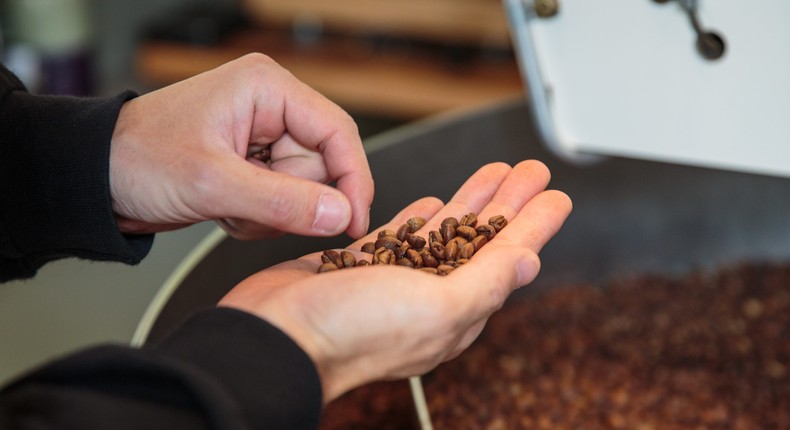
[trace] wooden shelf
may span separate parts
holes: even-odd
[[[294,44],[288,32],[249,29],[230,36],[222,45],[214,47],[201,47],[169,42],[147,42],[140,47],[137,54],[137,69],[139,78],[147,85],[160,86],[190,77],[250,52],[261,52],[270,56],[300,79],[348,110],[362,113],[408,119],[421,117],[449,110],[479,106],[523,94],[523,86],[515,60],[510,56],[494,59],[479,59],[458,64],[452,64],[433,55],[397,52],[373,49],[363,43],[351,43],[345,38],[332,38],[304,46]]]

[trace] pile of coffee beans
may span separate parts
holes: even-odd
[[[353,253],[347,250],[338,251],[326,249],[321,256],[322,262],[318,269],[319,273],[360,266],[377,265],[399,265],[441,275],[447,275],[459,266],[464,264],[502,229],[507,225],[507,219],[501,215],[492,216],[486,224],[479,224],[476,213],[468,213],[459,219],[452,217],[445,218],[441,223],[439,229],[429,231],[427,239],[415,233],[426,224],[425,218],[417,217],[411,218],[396,231],[388,229],[379,230],[376,242],[367,242],[361,247],[361,251],[372,255],[371,261],[364,259],[357,260]]]
[[[490,319],[481,337],[459,357],[442,365],[422,378],[435,429],[479,430],[524,429],[633,429],[637,430],[756,429],[790,429],[790,263],[742,263],[710,272],[695,272],[680,276],[644,274],[599,284],[559,285],[538,290],[523,290]],[[403,380],[360,387],[329,406],[321,429],[389,429],[388,422],[399,422],[401,429],[419,429],[407,421],[414,415]]]

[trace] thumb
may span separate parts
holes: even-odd
[[[226,175],[221,175],[220,185],[214,191],[220,195],[208,200],[217,202],[211,210],[210,218],[235,218],[266,226],[289,233],[313,236],[328,236],[340,234],[347,229],[351,218],[351,204],[343,193],[330,186],[294,176],[265,169],[244,161],[239,160]]]

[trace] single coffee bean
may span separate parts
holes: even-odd
[[[423,261],[423,266],[430,267],[436,267],[439,265],[439,261],[435,257],[428,248],[424,248],[420,251],[420,255]]]
[[[456,230],[456,234],[468,240],[471,240],[477,236],[477,232],[476,232],[475,228],[469,226],[461,225],[463,226],[459,226]]]
[[[442,237],[443,243],[447,244],[451,240],[456,236],[456,228],[449,224],[442,224],[440,228],[440,232]]]
[[[460,249],[457,241],[451,240],[445,248],[444,255],[445,260],[455,260],[459,255]]]
[[[368,266],[372,264],[368,261],[364,259],[357,261],[356,267],[359,267]]]
[[[375,242],[375,248],[377,249],[381,247],[385,247],[390,250],[395,251],[404,244],[394,236],[384,236],[380,238]]]
[[[414,234],[409,234],[407,237],[407,243],[414,249],[419,250],[425,247],[426,243],[426,240],[421,236]]]
[[[465,244],[459,251],[458,256],[456,260],[464,259],[467,260],[471,258],[475,252],[475,247],[472,242]]]
[[[397,259],[396,265],[412,268],[415,268],[414,264],[408,259],[406,258],[402,258],[398,260]]]
[[[461,258],[459,258],[456,262],[457,266],[460,266],[469,262],[469,259]]]
[[[486,237],[489,240],[493,239],[497,232],[493,226],[489,224],[479,224],[475,229],[479,237],[481,235]]]
[[[438,242],[434,242],[430,244],[430,251],[433,256],[438,260],[440,261],[445,260],[445,247],[442,243]]]
[[[268,148],[263,148],[257,151],[250,154],[251,157],[262,162],[267,163],[271,161],[271,149],[267,147]]]
[[[459,224],[463,226],[467,226],[474,227],[477,225],[477,217],[475,213],[470,213],[465,215],[459,220]]]
[[[470,242],[474,247],[475,252],[479,251],[488,241],[487,237],[483,235],[478,235],[478,236],[471,240]]]
[[[459,248],[459,249],[469,242],[468,240],[463,237],[459,236],[457,236],[450,241],[451,242],[455,242]],[[445,245],[445,246],[449,245],[449,243]]]
[[[411,261],[414,267],[418,268],[423,267],[424,263],[421,254],[417,251],[413,249],[408,249],[404,257]]]
[[[508,222],[506,218],[502,215],[495,215],[489,219],[489,225],[493,226],[497,232],[501,231],[507,224]]]
[[[400,259],[405,257],[406,251],[410,249],[410,245],[407,244],[409,243],[405,243],[394,251],[396,259]]]
[[[361,251],[367,253],[372,254],[374,253],[376,249],[375,244],[374,242],[367,242],[361,246]]]
[[[396,236],[398,240],[402,241],[406,240],[406,236],[411,233],[409,224],[402,224],[398,229],[396,232]]]
[[[430,246],[434,243],[438,243],[444,245],[444,241],[442,238],[441,233],[437,230],[432,230],[429,232],[429,236],[428,245]]]
[[[446,217],[441,223],[441,225],[447,224],[452,226],[456,229],[459,225],[459,221],[454,217]]]
[[[437,271],[436,267],[423,267],[418,269],[428,273],[434,274],[438,274],[438,269]]]
[[[341,259],[344,267],[347,268],[355,267],[357,262],[354,254],[349,251],[344,250],[340,252]]]
[[[410,228],[410,232],[413,233],[417,231],[421,228],[426,224],[426,220],[424,218],[420,217],[413,217],[406,221]]]
[[[452,272],[455,268],[451,266],[447,265],[441,265],[436,268],[437,270],[437,274],[441,276],[445,276]]]
[[[445,265],[454,268],[456,268],[458,265],[457,261],[453,260],[445,260],[441,262],[440,265]]]
[[[318,273],[322,273],[332,271],[339,270],[338,266],[333,263],[324,263],[320,265],[318,269]]]
[[[380,239],[384,237],[397,237],[397,235],[396,231],[389,229],[384,229],[378,232],[377,238]]]
[[[387,248],[382,246],[383,247],[378,248],[374,254],[372,264],[385,264],[383,265],[391,264],[395,260],[393,251]]]
[[[327,263],[331,263],[335,264],[339,268],[345,267],[344,266],[340,253],[334,250],[325,250],[322,255],[322,262]]]

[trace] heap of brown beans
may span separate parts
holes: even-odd
[[[400,265],[440,275],[446,275],[465,263],[507,225],[507,219],[502,215],[497,215],[490,218],[487,224],[479,224],[476,213],[468,213],[459,219],[452,217],[445,218],[441,223],[439,229],[429,231],[427,239],[415,233],[426,224],[425,218],[417,217],[411,218],[396,230],[384,229],[378,232],[376,241],[363,244],[361,251],[372,255],[371,260],[363,259],[358,260],[351,251],[325,250],[321,256],[322,262],[318,269],[319,273],[360,266],[377,265]]]

